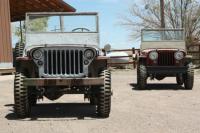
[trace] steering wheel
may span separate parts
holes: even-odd
[[[90,30],[86,28],[76,28],[71,31],[73,32],[90,32]]]

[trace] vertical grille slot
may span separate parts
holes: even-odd
[[[80,69],[79,69],[81,74],[82,72],[83,74],[83,51],[80,51],[79,56],[79,61],[80,59],[79,64],[80,62],[79,66],[80,64]]]
[[[65,74],[66,72],[66,68],[65,70],[66,66],[66,63],[67,65],[66,60],[65,51],[63,49],[61,53],[61,59],[62,57],[61,62],[62,70],[62,74]]]
[[[74,72],[74,61],[75,63],[74,58],[74,50],[71,50],[70,53],[71,53],[70,58],[71,56],[71,65],[70,63],[71,67],[70,66],[71,69],[71,73],[69,74],[73,74]]]
[[[174,57],[174,52],[159,52],[158,55],[159,53],[158,60],[158,65],[163,66],[167,66],[174,65],[174,60],[175,62]]]
[[[83,51],[81,50],[44,50],[44,74],[51,76],[71,76],[78,75],[83,73]]]
[[[67,49],[66,54],[66,73],[64,74],[70,74],[70,64],[69,66],[70,62],[70,55],[69,57],[70,53]]]
[[[80,63],[79,58],[79,54],[78,50],[75,50],[75,73],[78,74],[79,72],[80,68],[79,61]]]
[[[47,73],[48,71],[48,63],[46,61],[44,64],[44,68],[47,68],[45,69],[44,69],[44,73]],[[48,60],[48,51],[45,50],[44,53],[44,60]]]
[[[52,62],[53,75],[54,73],[56,76],[57,64],[57,60],[56,55],[57,57],[56,52],[58,51],[54,50],[53,51],[52,57],[53,55],[52,60],[53,64]]]

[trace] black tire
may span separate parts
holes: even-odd
[[[13,65],[16,69],[17,71],[19,68],[18,64],[17,66],[16,58],[18,57],[22,57],[23,56],[23,52],[25,45],[22,43],[16,43],[14,54],[13,61]]]
[[[26,77],[23,73],[17,72],[15,76],[14,85],[14,112],[16,113],[19,118],[24,118],[30,115],[30,107],[29,98],[28,89],[24,86],[23,82]]]
[[[29,92],[29,103],[31,106],[35,106],[37,103],[37,96],[36,92],[37,94],[35,87],[30,87],[28,88]]]
[[[100,86],[99,89],[98,96],[97,111],[97,115],[102,118],[108,118],[110,113],[111,107],[111,75],[109,70],[105,70],[101,72],[100,75],[101,78],[104,78],[104,86]]]
[[[98,100],[96,95],[94,94],[92,94],[90,98],[90,105],[97,105],[98,101],[96,100]]]
[[[20,57],[24,56],[23,55],[23,52],[25,45],[24,43],[17,43],[15,47],[15,58]]]
[[[137,77],[138,75],[137,79],[139,80],[137,81],[138,83],[137,82],[139,89],[141,89],[141,90],[146,88],[147,80],[147,71],[145,66],[143,65],[139,65],[138,72]]]
[[[178,85],[183,85],[184,81],[183,79],[183,75],[181,74],[177,74],[176,77],[176,81]]]
[[[188,67],[186,74],[184,76],[184,83],[185,89],[190,90],[192,90],[194,81],[194,71],[192,67],[192,64],[189,64]]]
[[[140,75],[139,71],[140,73],[139,69],[139,65],[137,68],[137,84],[139,87],[139,80],[140,82],[139,78],[140,80]]]

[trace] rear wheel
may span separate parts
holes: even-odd
[[[23,55],[23,51],[25,46],[24,43],[17,43],[15,47],[15,58],[20,57],[24,56]]]
[[[21,73],[22,72],[17,72],[15,76],[14,85],[14,111],[17,115],[18,117],[23,118],[24,118],[30,115],[30,108],[29,95],[28,90],[26,86],[24,86],[24,79],[26,78],[25,74]]]
[[[139,83],[137,83],[139,87],[139,89],[145,89],[146,88],[147,80],[147,71],[145,66],[143,65],[139,65],[139,67],[137,71],[138,71],[137,77],[138,75],[137,79],[138,81],[137,82]]]
[[[22,57],[23,56],[23,52],[25,45],[22,43],[17,43],[15,47],[15,50],[13,56],[14,54],[13,61],[13,65],[16,69],[17,70],[18,69],[18,65],[15,63],[17,63],[16,60],[17,57]]]
[[[192,90],[194,81],[194,71],[192,67],[192,64],[189,64],[188,67],[186,74],[184,76],[184,83],[185,89],[190,90]]]
[[[181,74],[177,74],[176,77],[176,81],[178,85],[183,85],[184,81],[183,79],[183,75]]]
[[[99,87],[98,97],[97,108],[97,113],[99,117],[105,118],[109,117],[110,112],[111,108],[111,75],[109,70],[105,70],[101,72],[100,75],[101,78],[104,78],[104,85]]]

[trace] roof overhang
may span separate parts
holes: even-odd
[[[10,4],[11,20],[12,22],[17,21],[24,20],[25,18],[25,14],[28,12],[74,12],[77,10],[71,6],[63,1],[64,0],[10,0]]]

